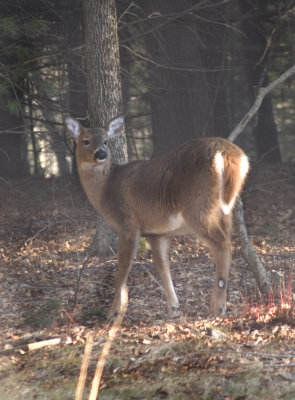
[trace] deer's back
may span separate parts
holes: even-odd
[[[205,139],[195,139],[161,157],[146,161],[136,161],[123,166],[115,166],[106,184],[103,194],[103,207],[107,217],[121,226],[124,220],[127,224],[133,219],[143,225],[149,220],[153,223],[155,219],[164,221],[171,216],[177,216],[185,209],[189,209],[206,214],[212,206],[212,202],[218,201],[219,195],[218,176],[214,162],[214,158],[217,152],[221,153],[225,160],[237,161],[244,154],[241,149],[225,139],[219,138],[209,138]]]

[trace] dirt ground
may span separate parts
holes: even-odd
[[[167,319],[164,292],[153,266],[149,249],[142,246],[129,277],[129,305],[124,320],[107,359],[99,395],[100,399],[295,399],[295,325],[294,296],[291,287],[295,277],[295,165],[285,165],[277,167],[253,168],[243,195],[246,225],[253,245],[266,269],[279,271],[283,278],[277,308],[268,309],[263,307],[253,278],[239,252],[239,244],[234,235],[233,250],[233,263],[228,294],[228,311],[225,319],[210,320],[208,306],[215,275],[214,263],[208,251],[200,242],[188,237],[173,240],[171,250],[172,272],[176,290],[181,304],[181,316],[172,320]],[[116,256],[108,260],[87,256],[87,249],[95,229],[95,212],[88,203],[78,183],[72,178],[45,179],[31,178],[0,183],[0,400],[37,399],[68,400],[74,397],[87,335],[93,333],[94,341],[85,392],[86,400],[99,354],[108,334],[108,326],[104,321],[113,296],[114,275],[117,265]],[[281,305],[286,302],[293,303],[286,309]]]

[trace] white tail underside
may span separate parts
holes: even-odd
[[[229,203],[225,203],[223,194],[224,186],[224,159],[222,154],[219,150],[215,155],[214,157],[214,161],[215,167],[220,179],[219,182],[219,195],[221,208],[223,212],[225,215],[229,215],[231,212],[238,194],[238,192],[235,193],[233,197]],[[249,168],[249,162],[247,156],[243,155],[242,154],[240,161],[240,168],[241,180],[243,181],[245,178],[248,172]]]

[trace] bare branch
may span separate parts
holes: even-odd
[[[255,102],[239,123],[233,130],[227,138],[233,143],[239,135],[244,129],[248,123],[252,118],[258,110],[265,96],[280,84],[286,80],[295,73],[295,65],[294,65],[284,73],[278,78],[266,87],[259,89]]]
[[[254,276],[257,284],[260,291],[263,295],[267,295],[269,291],[271,283],[271,279],[260,260],[252,246],[249,239],[246,228],[243,215],[243,206],[242,199],[238,198],[236,206],[234,212],[235,223],[241,246],[241,252],[243,257],[248,264],[250,269]]]

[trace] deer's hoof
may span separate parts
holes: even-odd
[[[107,322],[113,322],[116,317],[118,316],[118,312],[116,311],[112,312],[110,312],[107,317]]]
[[[217,307],[211,309],[211,313],[210,313],[212,317],[216,318],[217,317],[224,317],[226,313],[226,306],[224,303],[224,305]]]
[[[219,308],[219,316],[221,316],[221,317],[225,315],[226,313],[226,305],[223,305],[223,306]]]
[[[168,312],[169,318],[175,318],[179,317],[179,307],[172,306],[169,310],[169,314]]]

